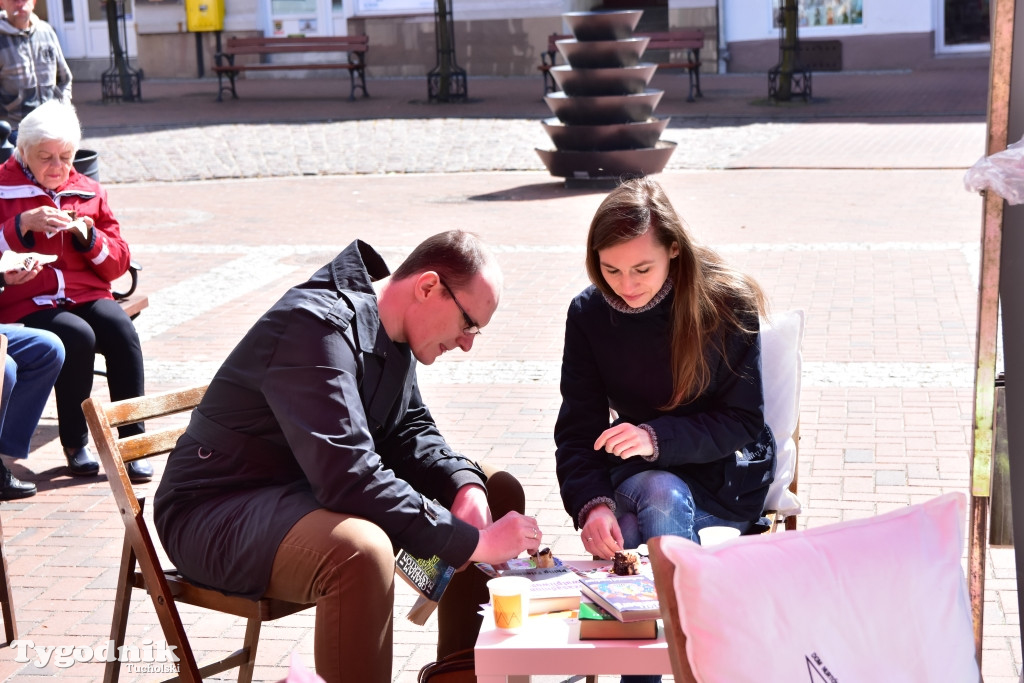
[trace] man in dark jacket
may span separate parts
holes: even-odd
[[[497,308],[502,278],[494,259],[473,234],[451,230],[422,242],[385,283],[388,270],[378,253],[357,240],[304,283],[293,288],[255,324],[222,365],[169,460],[155,499],[155,522],[167,553],[185,577],[228,593],[317,603],[315,654],[317,673],[328,681],[390,682],[395,546],[422,558],[434,555],[459,568],[470,561],[502,562],[539,547],[541,535],[534,519],[520,515],[524,504],[522,488],[512,476],[499,472],[488,478],[479,465],[454,451],[441,436],[419,393],[414,361],[427,364],[454,347],[466,351]],[[462,572],[462,586],[451,585],[440,604],[441,653],[473,644],[479,624],[474,612],[487,598],[481,571]]]
[[[34,14],[35,0],[0,0],[0,86],[0,119],[7,121],[15,132],[24,117],[42,103],[52,99],[70,103],[72,75],[64,57],[55,32],[51,26]]]

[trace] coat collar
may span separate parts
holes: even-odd
[[[390,271],[383,259],[370,245],[360,240],[355,240],[337,255],[329,267],[334,286],[346,301],[351,316],[355,319],[355,337],[360,350],[367,351],[371,350],[378,355],[386,356],[388,349],[393,348],[395,343],[388,337],[380,322],[377,298],[371,283],[390,275]]]

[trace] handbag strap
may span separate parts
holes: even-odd
[[[472,671],[474,668],[474,649],[468,648],[450,653],[441,659],[427,664],[420,671],[418,676],[417,683],[428,683],[433,676],[455,671],[468,670]]]

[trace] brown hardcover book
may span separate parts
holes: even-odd
[[[594,603],[582,600],[579,607],[579,636],[581,640],[622,639],[656,639],[658,634],[658,624],[657,619],[651,619],[626,622],[620,621],[608,612]]]

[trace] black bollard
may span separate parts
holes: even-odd
[[[12,155],[15,148],[10,139],[12,132],[12,128],[8,122],[4,121],[0,121],[0,163],[4,162]]]

